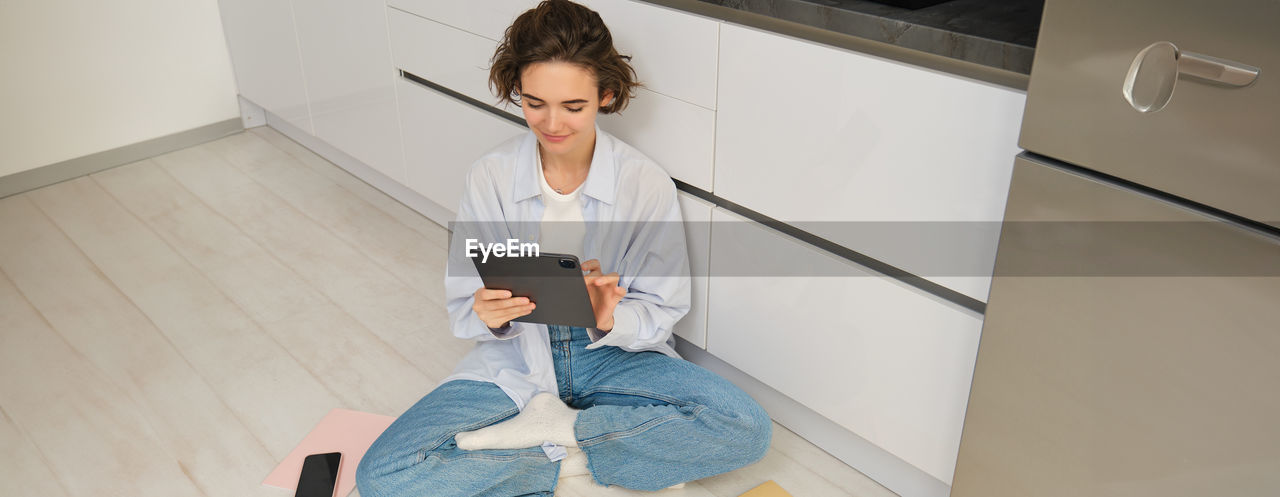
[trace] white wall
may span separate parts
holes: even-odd
[[[239,112],[234,81],[216,0],[0,0],[0,177],[238,117]]]

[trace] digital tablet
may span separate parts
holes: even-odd
[[[486,288],[510,290],[513,297],[528,297],[536,306],[532,313],[512,320],[518,322],[584,327],[596,327],[596,322],[580,264],[576,256],[565,254],[542,253],[537,256],[488,257],[486,262],[480,257],[471,257]]]

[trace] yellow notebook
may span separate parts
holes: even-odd
[[[788,493],[782,487],[772,480],[770,480],[741,495],[740,497],[793,497]]]

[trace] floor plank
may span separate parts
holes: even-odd
[[[775,451],[794,461],[815,477],[825,480],[849,495],[864,497],[897,497],[896,494],[784,427],[775,423],[771,447],[771,451]]]
[[[27,437],[23,435],[0,404],[0,447],[5,447],[0,453],[0,481],[3,481],[8,495],[20,496],[67,497],[67,493],[49,467],[44,456]],[[0,343],[6,338],[0,337]]]
[[[259,184],[363,254],[376,264],[424,296],[442,306],[446,303],[443,290],[447,252],[445,247],[434,243],[421,233],[408,228],[389,215],[327,178],[309,169],[297,159],[289,155],[252,133],[240,133],[202,145],[221,156]]]
[[[130,395],[109,381],[105,375],[59,337],[7,276],[0,275],[0,400],[8,418],[38,448],[60,488],[70,496],[133,495],[205,496],[184,472],[175,458],[166,452]],[[27,204],[27,199],[18,196],[0,200],[0,213],[11,213],[13,204]],[[14,246],[10,226],[6,221],[2,246]],[[49,487],[46,481],[34,484]]]
[[[397,416],[419,399],[434,382],[401,355],[289,269],[224,218],[208,208],[150,160],[94,174],[94,180],[163,239],[241,308],[351,409]]]
[[[443,307],[404,284],[359,252],[233,167],[227,167],[225,160],[205,148],[196,147],[153,158],[161,167],[204,203],[224,217],[348,313],[433,378],[447,374],[471,345],[453,337],[447,327],[447,314]]]
[[[307,426],[319,420],[339,401],[283,347],[268,336],[208,280],[86,176],[28,193],[34,201],[106,276],[196,370],[277,461],[288,453],[308,430]],[[79,319],[97,317],[90,314]]]
[[[433,243],[441,247],[448,247],[448,230],[359,179],[277,131],[267,126],[259,126],[245,131],[259,137],[292,156],[313,171],[324,176],[394,218],[402,224],[420,233]]]

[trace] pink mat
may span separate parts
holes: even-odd
[[[268,475],[262,484],[295,491],[304,460],[307,455],[318,453],[342,452],[342,459],[337,484],[337,497],[346,497],[355,486],[355,472],[359,462],[367,450],[376,439],[396,418],[343,409],[332,409],[284,460]]]

